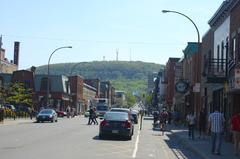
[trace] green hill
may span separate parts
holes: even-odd
[[[87,79],[88,78],[98,78],[102,81],[109,80],[111,81],[116,90],[123,90],[129,92],[142,92],[146,90],[147,86],[147,77],[149,72],[157,72],[163,68],[163,65],[153,63],[149,63],[138,61],[130,61],[132,62],[124,61],[94,61],[92,62],[69,63],[53,64],[50,65],[50,74],[54,74],[75,75],[80,75]],[[45,65],[43,66],[37,67],[36,72],[38,74],[47,74],[47,66]]]

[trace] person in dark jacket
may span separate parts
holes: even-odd
[[[204,134],[206,129],[206,123],[207,125],[206,121],[207,123],[206,118],[206,114],[203,108],[202,108],[199,115],[199,138],[202,138],[200,137],[204,138]]]
[[[94,118],[94,111],[92,107],[91,107],[89,111],[89,116],[88,125],[91,125],[93,121],[94,125],[95,123],[95,122],[93,118]]]

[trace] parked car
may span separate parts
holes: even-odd
[[[21,111],[24,112],[29,113],[29,107],[24,105],[16,105],[16,109],[17,111]]]
[[[89,117],[90,114],[88,109],[86,112],[85,110],[84,117]]]
[[[36,121],[39,122],[49,121],[53,122],[57,122],[57,114],[55,110],[53,109],[44,109],[40,111],[36,117]]]
[[[129,117],[130,117],[131,121],[135,122],[134,119],[133,115],[134,116],[133,114],[132,116],[131,110],[127,108],[111,108],[110,111],[119,112],[124,112],[128,113]]]
[[[14,113],[16,110],[16,109],[14,105],[9,104],[5,104],[4,107],[9,109],[13,111]]]
[[[120,136],[125,137],[129,140],[131,140],[134,132],[134,126],[128,113],[124,112],[120,112],[109,111],[104,114],[104,120],[101,121],[99,129],[99,138],[101,138],[109,136]]]
[[[99,118],[103,118],[104,114],[108,111],[109,111],[109,108],[107,104],[103,103],[97,103],[96,105],[96,109],[97,115]]]
[[[57,110],[56,112],[58,117],[63,117],[67,116],[67,113],[64,111]]]
[[[133,111],[131,111],[131,113],[132,121],[136,124],[138,124],[138,116],[137,112]]]
[[[124,108],[111,108],[110,111],[119,112],[127,112],[130,116],[131,112],[130,114],[130,109]]]

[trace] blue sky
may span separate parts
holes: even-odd
[[[189,0],[94,0],[41,0],[37,1],[23,0],[1,0],[0,34],[3,34],[3,48],[6,49],[6,55],[9,60],[13,59],[13,47],[14,41],[20,41],[20,62],[19,69],[25,69],[34,66],[38,66],[47,64],[49,56],[56,48],[63,46],[71,45],[73,49],[63,49],[56,52],[51,59],[51,63],[98,61],[103,60],[104,56],[106,61],[116,60],[116,49],[119,53],[118,59],[122,61],[141,61],[165,64],[169,57],[182,57],[182,51],[186,46],[187,42],[192,41],[197,41],[197,34],[193,25],[185,18],[179,15],[171,13],[165,14],[161,12],[164,9],[179,11],[189,16],[196,24],[199,29],[201,37],[205,34],[209,27],[207,22],[219,7],[223,1],[221,0],[203,0],[199,1]]]

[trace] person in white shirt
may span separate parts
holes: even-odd
[[[212,153],[215,154],[220,155],[221,153],[221,147],[222,135],[224,127],[225,120],[223,114],[219,112],[219,107],[216,107],[214,112],[209,115],[208,124],[208,129],[210,133],[211,131],[212,141]]]
[[[188,124],[189,131],[188,135],[190,139],[191,138],[193,141],[194,139],[194,131],[196,123],[196,118],[193,111],[187,115],[186,120]]]

